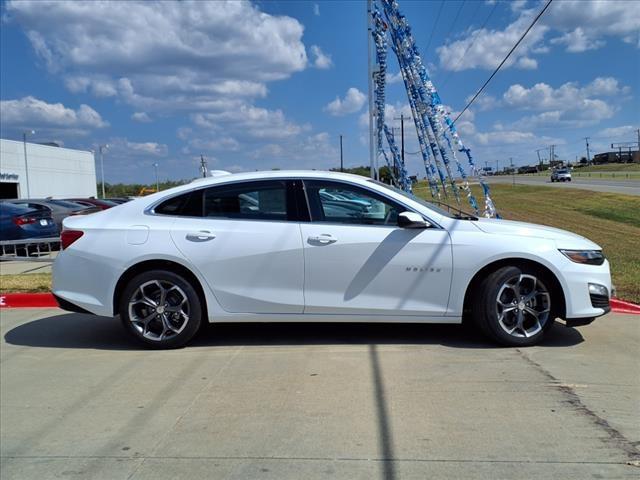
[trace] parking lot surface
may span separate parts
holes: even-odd
[[[50,310],[1,310],[0,314],[1,476],[3,480],[61,478],[144,479],[172,478],[295,479],[511,478],[536,479],[639,478],[640,451],[640,380],[639,373],[640,316],[609,315],[579,330],[558,325],[552,337],[538,347],[523,349],[497,348],[461,326],[405,325],[227,325],[207,327],[190,347],[172,351],[147,351],[128,339],[117,320]]]

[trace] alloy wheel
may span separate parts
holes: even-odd
[[[500,326],[506,333],[515,337],[524,338],[532,337],[541,331],[549,320],[550,314],[550,297],[547,287],[536,277],[529,274],[520,274],[505,281],[498,292],[496,300],[496,307],[498,322]]]
[[[129,300],[128,309],[129,319],[135,328],[144,338],[154,341],[163,341],[174,337],[182,332],[189,322],[190,314],[190,305],[186,293],[178,286],[168,280],[151,280],[140,285],[135,291]]]

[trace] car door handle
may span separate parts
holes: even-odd
[[[314,236],[309,236],[308,239],[309,242],[325,245],[331,244],[336,242],[337,238],[329,234],[320,234],[322,235]]]
[[[185,238],[190,241],[195,242],[203,242],[211,240],[217,237],[209,231],[201,230],[203,231],[193,232],[187,233]]]

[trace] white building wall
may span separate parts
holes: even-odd
[[[0,139],[0,182],[19,182],[19,198],[39,198],[92,197],[97,195],[95,164],[93,152],[37,144],[26,142],[27,151],[29,190],[27,192],[27,179],[25,166],[24,143],[19,141]]]

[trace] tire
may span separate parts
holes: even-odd
[[[162,349],[180,348],[187,344],[197,332],[202,322],[203,310],[199,296],[191,283],[181,276],[172,272],[163,270],[153,270],[139,274],[132,279],[125,288],[120,299],[119,310],[122,323],[129,332],[140,341],[153,348]]]
[[[494,341],[504,346],[523,347],[537,344],[552,327],[555,319],[552,293],[547,287],[550,283],[541,272],[531,268],[520,268],[512,266],[507,266],[494,271],[483,280],[474,299],[473,311],[473,320],[485,335]]]

